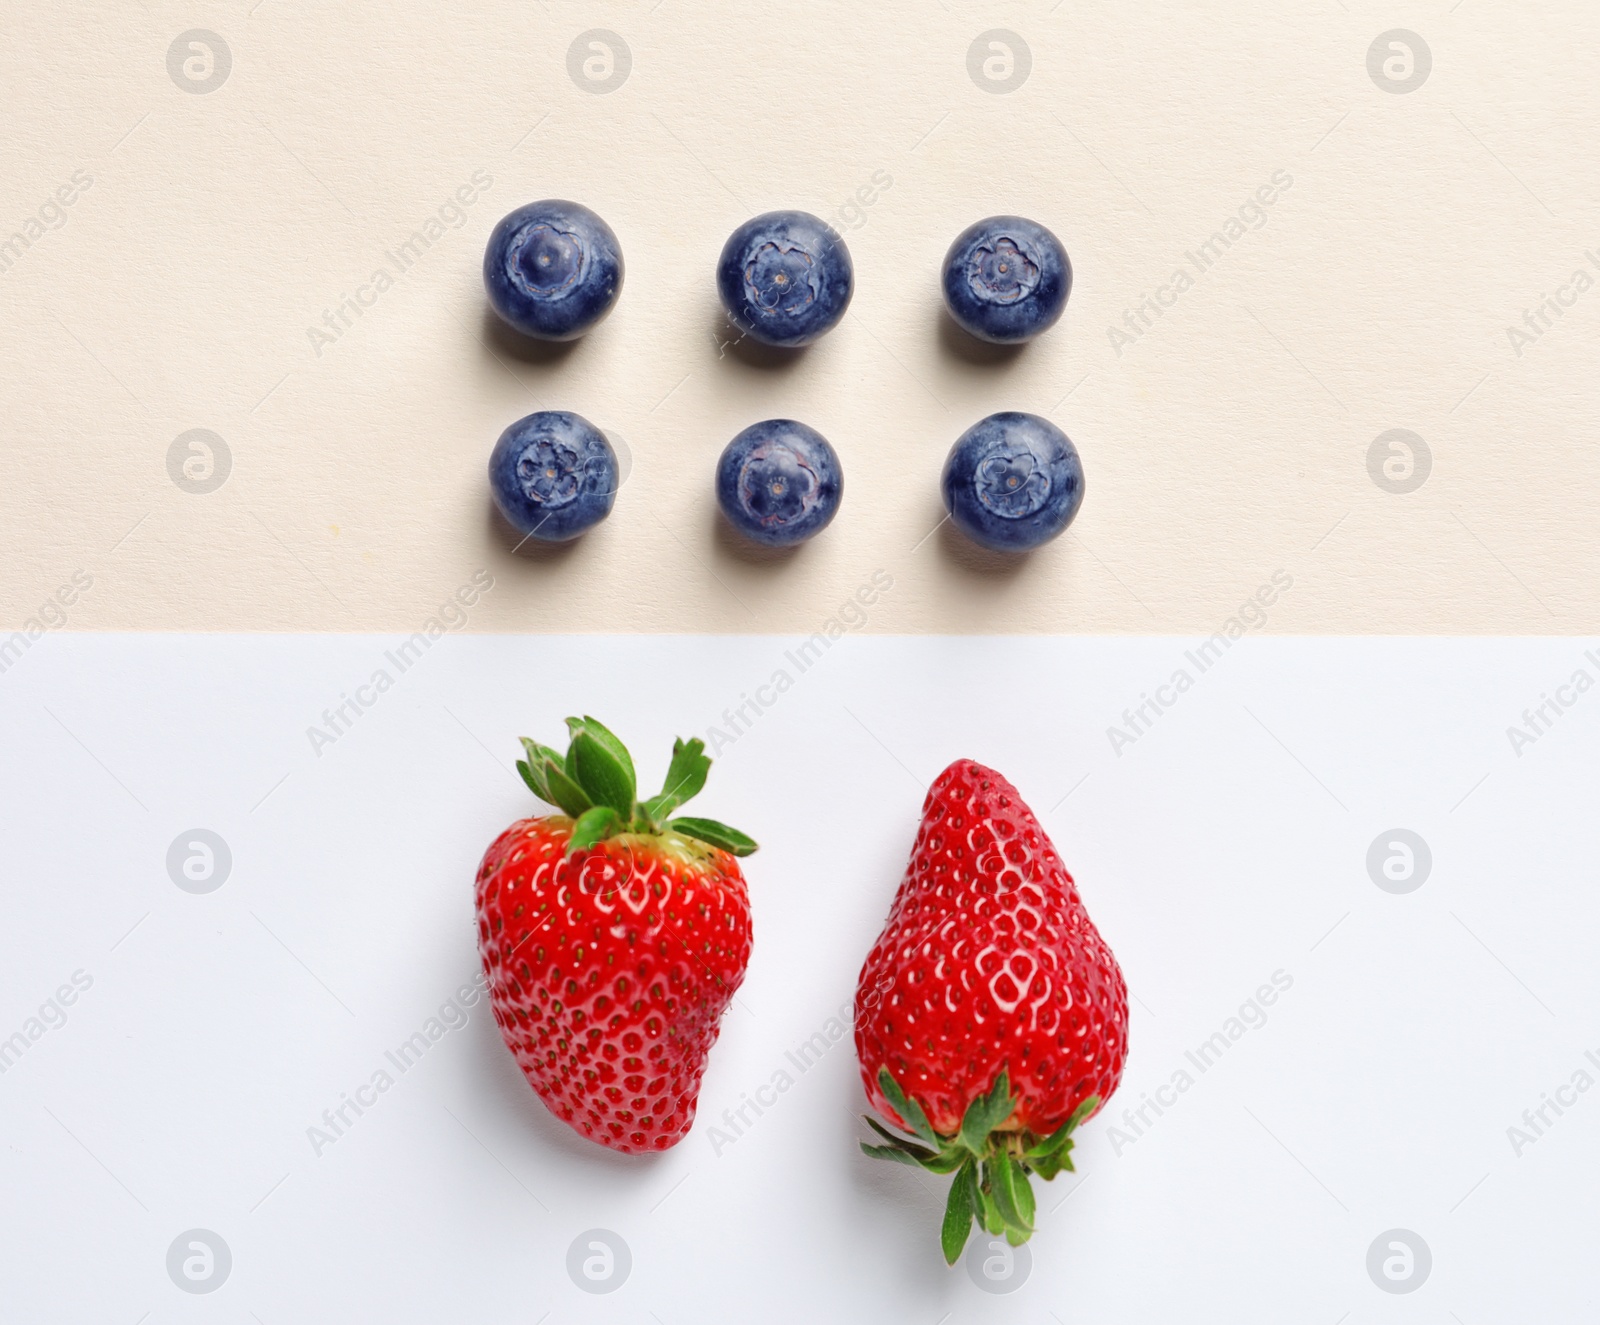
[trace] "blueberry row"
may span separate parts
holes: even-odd
[[[621,290],[625,270],[617,236],[600,216],[581,204],[546,199],[520,207],[501,219],[490,236],[484,259],[484,280],[492,305],[509,325],[531,337],[562,342],[581,336],[609,314]],[[717,288],[730,320],[754,340],[779,347],[800,347],[815,341],[842,320],[854,291],[854,268],[848,248],[834,228],[810,213],[788,210],[760,214],[731,233],[717,262]],[[1040,224],[1017,216],[995,216],[975,223],[956,237],[943,262],[942,287],[949,313],[971,335],[997,344],[1020,343],[1041,333],[1061,318],[1071,287],[1073,269],[1058,237]]]
[[[1085,487],[1081,462],[1072,441],[1049,420],[1019,411],[987,415],[961,435],[948,455],[941,478],[942,495],[952,523],[974,542],[997,551],[1025,551],[1064,532],[1081,504]],[[556,410],[532,413],[508,427],[498,440],[489,460],[490,489],[501,514],[528,540],[559,543],[577,537],[610,514],[621,481],[617,455],[602,431],[574,412]],[[714,482],[718,504],[732,526],[750,540],[773,548],[798,544],[820,532],[835,518],[843,493],[842,467],[835,449],[818,431],[791,419],[770,419],[749,426],[728,442],[717,463]]]
[[[539,339],[565,341],[579,337],[609,314],[620,292],[625,268],[616,235],[596,213],[576,203],[548,199],[518,208],[496,224],[484,256],[484,283],[496,313],[517,331]],[[1005,411],[980,420],[957,440],[945,464],[940,486],[952,523],[976,543],[1001,551],[1024,551],[1062,533],[1081,505],[1084,487],[1081,463],[1072,442],[1047,419]],[[730,234],[717,263],[718,291],[730,321],[752,339],[782,348],[808,345],[841,321],[853,293],[853,264],[843,239],[821,219],[800,211],[776,211],[753,217]],[[576,537],[610,513],[620,481],[616,454],[600,429],[568,411],[542,411],[521,419],[501,434],[489,462],[491,487],[498,509],[526,539],[556,543]],[[977,338],[1004,345],[1029,340],[1059,320],[1071,288],[1072,268],[1062,244],[1048,229],[1024,218],[998,215],[976,223],[959,234],[946,255],[941,281],[946,306],[957,323]],[[825,528],[838,510],[843,485],[839,456],[820,433],[791,419],[757,422],[732,439],[718,461],[715,483],[719,506],[735,529],[758,543],[781,547],[806,540]]]

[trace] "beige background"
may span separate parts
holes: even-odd
[[[877,570],[895,583],[869,611],[871,631],[1211,631],[1277,570],[1294,579],[1263,627],[1272,632],[1591,632],[1600,628],[1598,289],[1517,355],[1505,330],[1600,252],[1600,12],[1590,3],[1295,1],[1283,5],[967,4],[952,0],[747,6],[700,1],[332,7],[289,0],[8,6],[0,17],[2,237],[17,229],[80,170],[94,182],[0,277],[4,447],[0,467],[0,613],[16,626],[78,570],[94,583],[65,613],[72,629],[410,630],[480,569],[496,584],[470,612],[470,630],[810,631]],[[524,349],[488,322],[478,271],[484,237],[502,212],[541,195],[581,199],[610,220],[626,251],[627,284],[613,317],[567,352]],[[857,263],[857,294],[846,322],[801,357],[778,365],[721,349],[711,265],[727,232],[751,212],[797,205],[840,222]],[[1005,407],[1047,413],[1078,442],[1088,497],[1070,535],[1020,563],[994,564],[939,530],[938,470],[953,439],[980,415]],[[634,467],[610,520],[567,551],[516,557],[490,515],[483,464],[506,423],[545,406],[574,408],[626,441]],[[936,264],[960,227],[997,210],[1037,217],[1068,243],[1077,279],[1065,321],[1022,353],[987,361],[943,327]],[[749,421],[795,415],[829,435],[846,464],[846,502],[827,534],[782,560],[749,560],[718,532],[709,476],[720,447]],[[1280,169],[1294,182],[1225,258],[1119,357],[1106,332]],[[480,169],[494,182],[320,358],[306,333]],[[1431,77],[1405,96],[1375,87],[1365,60],[1376,35],[1402,26],[1423,35],[1434,56]],[[1420,433],[1434,456],[1427,482],[1405,496],[1382,491],[1367,472],[1372,439],[1396,426]],[[182,91],[167,74],[168,47],[189,28],[214,30],[232,51],[228,80],[206,96]],[[188,494],[167,476],[172,439],[195,427],[225,439],[233,470],[217,492]],[[968,77],[967,48],[990,27],[1020,33],[1032,54],[1027,82],[998,96]],[[568,46],[587,28],[615,30],[632,51],[627,82],[595,95],[567,74]],[[850,229],[839,212],[880,171],[892,180]]]

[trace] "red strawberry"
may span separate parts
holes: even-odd
[[[972,1220],[1017,1246],[1033,1231],[1034,1201],[1028,1174],[1050,1179],[1071,1165],[1072,1131],[1108,1099],[1119,1083],[1127,1052],[1128,1017],[1126,984],[1114,956],[1094,926],[1054,846],[1013,786],[999,774],[967,759],[952,763],[930,787],[909,865],[886,922],[860,973],[855,1005],[856,1047],[869,1102],[887,1119],[916,1137],[909,1140],[866,1118],[886,1144],[862,1146],[868,1154],[955,1175],[941,1232],[945,1258],[953,1265],[968,1238]]]
[[[615,736],[593,718],[567,719],[572,741],[566,756],[524,738],[527,759],[516,767],[535,794],[565,813],[519,820],[491,844],[477,872],[476,897],[479,943],[496,1022],[525,1075],[551,1112],[592,1140],[628,1154],[670,1148],[686,1135],[694,1119],[701,1078],[722,1017],[745,974],[751,948],[751,914],[746,887],[736,859],[757,849],[747,836],[712,820],[667,816],[702,789],[711,763],[700,740],[677,741],[662,793],[640,804],[631,757]]]

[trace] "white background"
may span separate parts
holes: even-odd
[[[983,633],[1213,631],[1279,569],[1294,581],[1251,632],[1593,632],[1600,624],[1600,538],[1593,520],[1599,290],[1519,353],[1506,332],[1600,253],[1594,5],[1299,0],[1285,5],[821,0],[802,8],[655,0],[329,8],[297,0],[8,6],[0,17],[0,244],[81,173],[94,181],[0,276],[0,625],[21,626],[77,571],[93,581],[64,611],[70,630],[414,630],[478,571],[494,575],[467,631],[666,631],[659,638],[447,638],[319,759],[305,729],[382,665],[390,637],[49,635],[0,675],[0,1041],[80,970],[92,987],[0,1077],[0,1316],[31,1321],[817,1320],[1525,1322],[1589,1313],[1595,1094],[1517,1156],[1505,1132],[1600,1050],[1594,694],[1517,758],[1505,728],[1583,665],[1584,641],[1245,640],[1118,758],[1105,729],[1182,665],[1188,638],[993,640]],[[519,1075],[481,1004],[320,1157],[305,1135],[475,973],[469,886],[482,848],[532,801],[510,770],[519,734],[556,739],[565,713],[595,711],[628,739],[646,776],[785,662],[777,631],[813,631],[877,571],[895,582],[850,637],[719,758],[702,810],[753,832],[754,961],[709,1067],[696,1131],[665,1157],[614,1157],[553,1122]],[[720,1155],[709,1130],[844,1005],[904,864],[925,783],[958,754],[994,763],[1040,811],[1130,979],[1135,1017],[1126,1084],[1079,1144],[1080,1175],[1042,1187],[1032,1274],[1012,1296],[988,1297],[937,1255],[938,1183],[859,1157],[861,1091],[846,1042]],[[1049,414],[1082,450],[1089,498],[1068,536],[1005,565],[938,529],[937,466],[963,427],[1002,407]],[[481,244],[505,210],[551,194],[593,205],[620,234],[629,276],[614,316],[564,352],[521,346],[484,313]],[[710,271],[725,234],[754,211],[794,205],[841,224],[857,265],[857,300],[839,329],[789,362],[727,350]],[[565,552],[514,558],[486,499],[484,458],[510,419],[556,406],[583,411],[628,448],[633,470],[611,520]],[[1064,322],[1020,354],[977,353],[944,327],[934,277],[950,237],[981,214],[1032,214],[1067,242],[1077,279]],[[845,459],[846,502],[828,534],[793,555],[754,558],[720,531],[710,496],[714,456],[748,422],[785,413],[820,427]],[[1120,355],[1106,334],[1279,169],[1295,181],[1217,267]],[[1119,1154],[1110,1130],[1279,969],[1294,986],[1169,1113]],[[316,354],[305,333],[481,168],[494,182],[336,345]],[[634,1269],[612,1297],[581,1294],[564,1268],[573,1238],[600,1227],[627,1241]],[[164,1269],[175,1236],[201,1227],[228,1243],[234,1270],[213,1296],[182,1294]],[[1434,873],[1413,895],[1385,894],[1367,876],[1368,846],[1398,826],[1430,843]],[[1382,1294],[1364,1269],[1375,1236],[1401,1227],[1427,1242],[1434,1269],[1415,1295]],[[167,877],[168,846],[198,826],[223,836],[234,868],[213,894],[186,894]],[[1373,39],[1402,27],[1424,40],[1434,68],[1415,92],[1390,94],[1367,71]],[[1433,465],[1414,492],[1385,492],[1367,466],[1374,438],[1395,427],[1424,437]],[[216,491],[185,491],[168,470],[175,438],[196,427],[221,436],[232,470]],[[228,47],[229,76],[203,96],[168,75],[175,39],[198,27]],[[999,27],[1029,50],[1029,77],[1003,94],[968,73],[974,41]],[[632,70],[605,94],[568,73],[569,51],[592,28],[620,38]]]
[[[1586,662],[1578,641],[1244,641],[1118,756],[1105,729],[1182,663],[1189,640],[843,639],[720,757],[697,808],[753,833],[754,959],[710,1062],[695,1130],[671,1153],[641,1160],[604,1152],[552,1119],[524,1082],[482,1004],[319,1157],[306,1133],[476,971],[470,888],[481,850],[534,804],[511,769],[518,734],[556,740],[565,713],[593,711],[629,741],[646,783],[662,776],[672,736],[700,733],[783,663],[790,639],[445,638],[318,758],[305,729],[383,663],[389,638],[52,636],[0,678],[0,815],[9,879],[0,899],[0,1036],[18,1029],[75,969],[94,979],[68,1016],[0,1075],[0,1252],[8,1320],[145,1321],[771,1320],[1327,1322],[1576,1319],[1591,1306],[1593,1176],[1600,1157],[1600,1092],[1591,1092],[1518,1158],[1506,1132],[1600,1048],[1595,738],[1600,696],[1590,691],[1517,758],[1505,728]],[[859,1156],[861,1093],[850,1043],[837,1045],[735,1143],[714,1154],[709,1124],[763,1082],[846,1001],[903,868],[927,780],[963,754],[1004,771],[1041,815],[1126,972],[1133,997],[1132,1052],[1122,1090],[1079,1140],[1079,1174],[1043,1186],[1031,1277],[1011,1297],[986,1296],[938,1254],[939,1182]],[[1109,1129],[1280,968],[1294,985],[1189,1093],[1119,1155]],[[232,1249],[233,1273],[212,1296],[182,1294],[164,1271],[168,1244],[191,1228],[212,1229]],[[1431,877],[1409,896],[1381,892],[1366,873],[1368,845],[1395,826],[1422,834],[1435,858]],[[581,1294],[563,1267],[571,1240],[595,1227],[626,1239],[634,1268],[613,1296]],[[1434,1268],[1414,1296],[1382,1294],[1364,1270],[1369,1243],[1397,1226],[1426,1240]],[[232,875],[207,896],[175,888],[164,863],[170,842],[195,826],[218,832],[232,849]]]

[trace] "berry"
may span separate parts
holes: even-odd
[[[582,335],[609,314],[622,287],[624,268],[617,236],[596,213],[577,203],[551,199],[528,204],[509,213],[493,229],[485,251],[483,271],[488,297],[499,316],[518,331],[535,338],[562,342]]]
[[[978,339],[1003,344],[1025,342],[1049,328],[1061,317],[1072,285],[1072,268],[1066,251],[1053,232],[1034,222],[1017,216],[995,216],[975,223],[959,234],[945,256],[942,284],[946,306],[957,323]]]
[[[510,524],[526,537],[543,542],[563,542],[578,536],[610,514],[619,484],[618,458],[603,433],[581,416],[567,411],[540,411],[512,423],[499,438],[489,459],[489,479],[494,502]]]
[[[940,477],[944,503],[954,524],[971,540],[991,550],[1006,552],[1032,549],[1063,533],[1077,513],[1084,496],[1084,478],[1079,454],[1070,439],[1050,421],[1021,411],[991,414],[967,430],[954,444]]]
[[[941,1238],[946,1260],[955,1263],[975,1219],[991,1233],[1020,1245],[1033,1230],[1034,1203],[1028,1174],[1047,1179],[1071,1169],[1072,1134],[1118,1087],[1129,1047],[1126,984],[1113,954],[1099,934],[1052,842],[1013,786],[999,774],[970,760],[959,760],[941,772],[928,793],[910,861],[885,925],[861,970],[855,1002],[855,1041],[864,1085],[871,1105],[911,1139],[867,1119],[885,1145],[862,1145],[867,1154],[954,1175]]]
[[[718,292],[731,321],[755,340],[774,346],[797,347],[811,343],[836,325],[845,313],[853,293],[853,264],[843,239],[828,223],[802,211],[775,211],[756,216],[738,227],[729,237],[720,256],[717,272]]]
[[[515,822],[491,844],[478,869],[475,893],[478,941],[496,1023],[525,1077],[553,1114],[600,1145],[631,1154],[669,1149],[687,1134],[694,1119],[701,1079],[723,1015],[744,977],[751,949],[751,915],[746,886],[735,857],[753,853],[757,845],[742,833],[711,820],[669,816],[703,787],[711,763],[700,740],[676,741],[664,788],[658,796],[639,803],[632,760],[622,743],[595,719],[567,718],[572,741],[565,755],[526,739],[518,770],[534,793],[563,813]]]
[[[769,546],[787,546],[809,539],[828,525],[837,513],[842,494],[842,473],[837,453],[820,433],[794,420],[774,419],[750,425],[731,440],[720,457],[715,478],[718,503],[733,527],[750,539]]]

